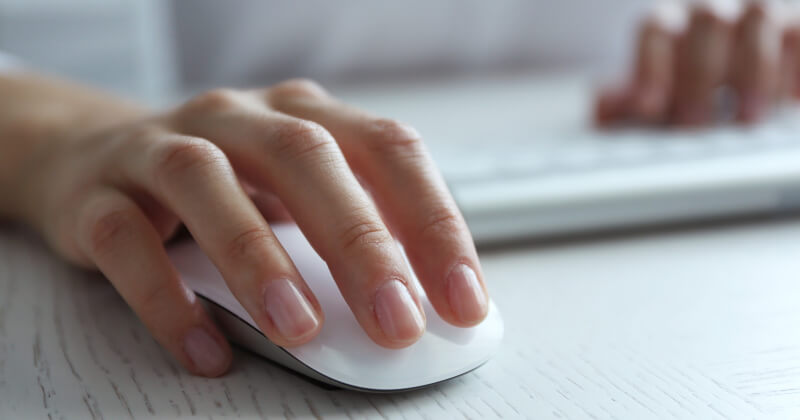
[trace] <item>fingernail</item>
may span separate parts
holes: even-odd
[[[488,299],[474,271],[468,266],[464,264],[460,264],[451,271],[447,280],[448,286],[448,298],[453,312],[460,321],[470,324],[478,323],[484,319],[487,313],[488,307]]]
[[[215,376],[221,374],[225,370],[227,362],[226,354],[218,342],[201,327],[194,327],[185,335],[184,342],[184,349],[194,365],[201,374],[208,376]]]
[[[320,322],[315,311],[310,303],[289,279],[280,279],[270,283],[265,290],[265,300],[266,310],[273,323],[284,338],[290,341],[298,341],[313,333],[318,329]]]
[[[375,312],[379,323],[387,338],[397,342],[413,342],[423,333],[425,322],[421,313],[406,286],[398,280],[390,280],[379,288],[375,296]]]

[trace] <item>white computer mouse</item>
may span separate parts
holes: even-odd
[[[258,329],[250,316],[230,292],[217,269],[197,245],[191,240],[175,244],[168,249],[170,256],[182,278],[197,294],[207,301],[212,314],[232,341],[277,363],[308,377],[334,386],[364,391],[381,392],[408,390],[440,382],[466,373],[485,363],[499,347],[503,334],[503,322],[494,303],[490,302],[488,316],[480,325],[470,328],[458,328],[445,323],[436,313],[416,280],[412,282],[419,290],[427,317],[427,329],[419,341],[409,347],[397,350],[384,348],[374,343],[361,328],[340,293],[325,263],[313,249],[295,224],[276,224],[272,229],[317,297],[325,314],[326,320],[318,336],[310,342],[298,347],[286,348],[275,345]]]

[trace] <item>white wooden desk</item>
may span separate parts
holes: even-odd
[[[644,234],[483,252],[482,259],[493,296],[505,315],[507,333],[504,348],[492,361],[471,374],[423,390],[393,395],[371,395],[323,389],[238,349],[232,372],[219,380],[188,376],[152,339],[115,291],[97,275],[73,269],[54,258],[39,241],[18,228],[0,227],[0,418],[101,418],[110,419],[194,416],[205,418],[239,417],[354,418],[634,418],[797,418],[800,414],[800,223],[797,219],[734,225],[664,234]]]

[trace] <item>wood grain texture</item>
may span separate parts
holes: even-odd
[[[0,418],[105,419],[182,417],[217,418],[474,418],[800,418],[800,222],[791,220],[658,235],[643,235],[487,252],[482,257],[493,295],[505,317],[507,329],[504,348],[492,361],[472,373],[443,384],[408,393],[377,395],[323,389],[240,350],[231,373],[219,380],[189,376],[154,341],[116,293],[98,274],[77,270],[59,261],[35,238],[19,228],[0,227]]]

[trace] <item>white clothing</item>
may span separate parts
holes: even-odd
[[[194,0],[190,1],[128,0],[5,0],[0,2],[0,49],[15,55],[37,68],[149,99],[166,91],[195,91],[221,85],[238,86],[268,85],[289,77],[312,77],[325,83],[369,79],[439,76],[479,75],[510,70],[533,70],[548,66],[579,66],[591,69],[610,63],[624,65],[634,26],[650,0],[617,0],[611,3],[592,0],[463,0],[375,2],[352,0],[309,0],[301,2],[249,0]]]

